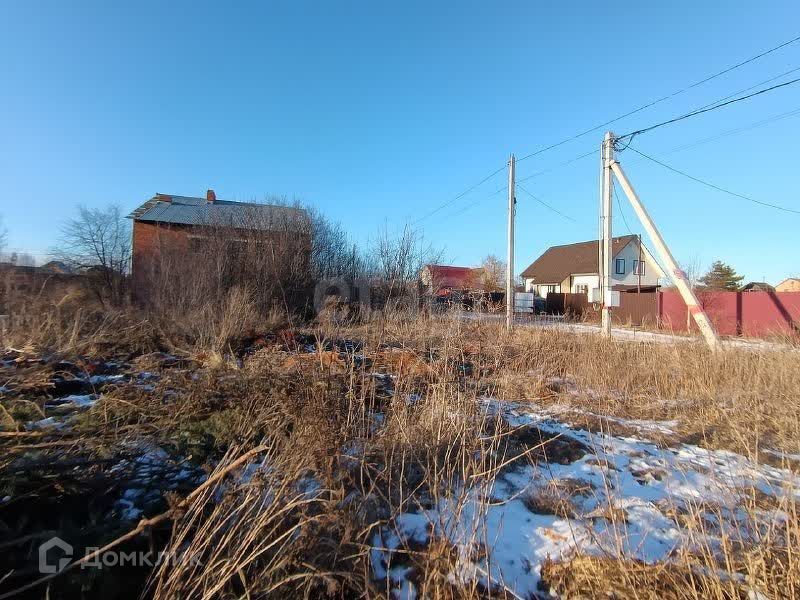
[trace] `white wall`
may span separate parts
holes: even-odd
[[[612,277],[612,285],[637,285],[639,279],[634,270],[634,261],[639,259],[639,250],[637,241],[634,241],[630,243],[617,254],[612,261],[611,269]],[[645,286],[654,286],[658,284],[659,278],[664,275],[647,250],[643,247],[642,252],[642,257],[645,261],[645,273],[641,278],[641,284]],[[622,276],[616,273],[616,263],[617,259],[623,259],[625,262],[625,272]]]
[[[552,284],[542,283],[535,283],[533,279],[526,278],[524,281],[525,287],[526,292],[532,292],[541,297],[546,298],[548,291],[548,287],[552,285],[556,285],[555,291],[558,292],[560,291],[560,285],[556,283]]]
[[[616,255],[611,265],[612,285],[637,285],[639,277],[634,273],[634,260],[639,260],[639,254],[638,241],[632,241]],[[538,283],[531,279],[525,278],[525,291],[533,292],[542,297],[547,297],[547,286],[556,285],[555,291],[576,293],[578,285],[586,285],[589,290],[600,287],[599,276],[595,274],[576,274],[566,278],[562,283]],[[659,279],[666,276],[650,254],[644,246],[641,253],[645,263],[645,273],[641,278],[641,285],[646,286],[653,286],[658,285]],[[621,275],[616,274],[616,262],[617,258],[625,260],[625,273]]]
[[[571,293],[578,293],[578,286],[584,285],[587,286],[587,292],[599,286],[599,277],[595,274],[585,274],[583,275],[574,275],[572,278],[572,282],[570,290]]]

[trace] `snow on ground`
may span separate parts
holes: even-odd
[[[53,428],[54,429],[62,429],[67,426],[63,421],[59,421],[53,417],[47,417],[47,418],[35,421],[25,423],[25,428],[30,431]]]
[[[94,386],[99,385],[103,385],[113,383],[119,383],[125,381],[127,378],[127,376],[123,374],[118,374],[116,375],[92,375],[89,379],[89,383]]]
[[[94,405],[99,397],[95,394],[87,394],[83,395],[70,395],[52,400],[45,404],[45,410],[58,407],[59,408],[71,408],[75,409],[82,408],[88,408]]]
[[[570,408],[561,412],[565,415],[571,413],[577,415],[582,415],[599,419],[637,430],[644,433],[655,433],[663,435],[675,435],[675,430],[679,425],[679,420],[668,420],[664,421],[633,419],[627,419],[606,415],[602,415],[589,411],[581,410],[574,408]],[[553,409],[550,409],[551,414]]]
[[[126,481],[126,488],[113,507],[122,520],[131,521],[137,520],[151,507],[158,504],[161,500],[164,492],[186,487],[193,488],[205,481],[207,475],[201,468],[186,461],[178,461],[163,449],[153,443],[134,441],[125,443],[126,448],[133,456],[121,460],[111,467],[110,472],[119,476]]]
[[[614,327],[611,334],[614,339],[629,341],[669,344],[682,343],[704,343],[702,338],[694,336],[673,334]],[[550,316],[537,316],[531,319],[523,319],[517,318],[515,322],[517,326],[553,329],[576,333],[600,335],[601,331],[599,325],[567,322],[560,318],[554,318]],[[759,351],[798,350],[791,345],[748,338],[738,338],[734,339],[724,338],[720,340],[723,347]],[[496,321],[505,319],[505,315],[463,312],[458,314],[458,318],[470,320],[477,320]]]
[[[587,449],[586,455],[568,464],[554,462],[529,464],[507,471],[493,481],[484,481],[456,492],[453,496],[420,513],[402,513],[373,536],[371,557],[375,579],[387,582],[395,598],[415,598],[413,569],[404,550],[426,544],[432,536],[447,539],[457,550],[458,562],[450,577],[455,582],[480,582],[485,588],[503,589],[520,598],[534,598],[539,589],[541,566],[546,559],[563,560],[577,551],[627,557],[651,563],[668,559],[677,548],[690,550],[701,544],[716,549],[722,534],[746,540],[759,526],[787,519],[775,502],[748,514],[742,507],[742,500],[755,494],[775,500],[788,494],[800,499],[800,478],[787,470],[754,463],[731,451],[706,449],[686,444],[665,448],[639,437],[620,437],[574,428],[537,407],[486,399],[482,402],[487,414],[501,418],[514,428],[534,428]],[[705,534],[690,533],[677,514],[699,511],[705,522]],[[547,510],[548,504],[536,500],[553,496],[569,502],[569,510]],[[653,423],[652,431],[663,432],[665,424]],[[644,432],[649,428],[646,422],[636,422]]]
[[[763,451],[770,455],[775,456],[782,460],[787,460],[800,462],[800,454],[794,453],[788,453],[777,450],[771,449],[767,449]]]

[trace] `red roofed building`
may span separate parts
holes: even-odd
[[[426,265],[420,273],[420,281],[431,294],[439,297],[448,295],[455,290],[471,290],[480,289],[480,269],[475,269],[468,267],[464,267],[440,265]]]

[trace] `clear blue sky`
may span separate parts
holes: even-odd
[[[58,226],[81,203],[94,207],[116,203],[129,210],[157,192],[200,196],[210,187],[223,199],[248,200],[275,193],[304,200],[345,225],[358,240],[367,240],[385,225],[392,229],[421,216],[503,165],[511,151],[521,156],[646,103],[800,34],[800,5],[796,2],[735,2],[509,2],[256,2],[3,2],[0,47],[0,174],[2,215],[14,249],[44,252],[57,240]],[[680,260],[728,260],[749,279],[777,280],[800,272],[800,215],[778,212],[710,190],[644,161],[628,150],[619,157]],[[642,136],[634,144],[678,168],[744,194],[800,210],[800,114],[680,152],[666,153],[678,147],[800,107],[800,84]],[[523,183],[528,190],[578,221],[569,222],[518,191],[517,272],[548,246],[596,237],[598,160],[592,156]],[[455,264],[476,264],[486,253],[505,254],[505,196],[490,194],[506,183],[502,172],[476,190],[420,224],[428,241],[445,248],[445,259]],[[613,125],[622,134],[704,104],[800,66],[798,43]],[[551,167],[599,146],[602,130],[517,165],[520,178]],[[641,231],[628,205],[623,208],[632,230]],[[614,234],[628,233],[617,217]]]

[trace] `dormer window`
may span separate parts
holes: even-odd
[[[624,258],[617,258],[615,262],[615,274],[620,275],[625,275],[625,266],[626,268],[625,262],[626,262]]]

